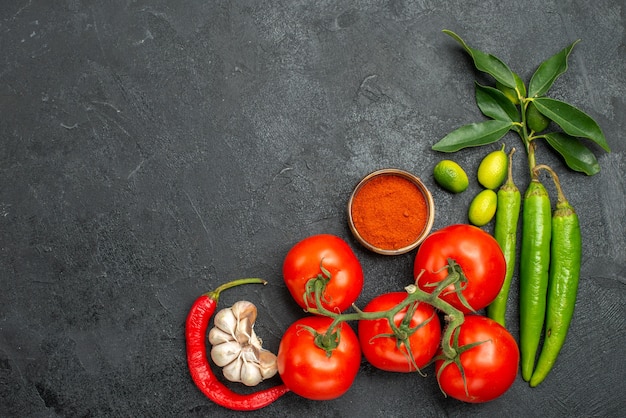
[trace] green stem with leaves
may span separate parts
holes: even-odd
[[[476,84],[476,101],[479,108],[490,120],[464,125],[449,133],[432,147],[435,151],[448,152],[455,152],[465,148],[490,144],[498,141],[511,130],[517,132],[521,138],[527,152],[531,177],[535,178],[534,169],[537,164],[535,154],[536,148],[534,144],[536,140],[542,139],[563,157],[567,166],[574,170],[590,175],[596,174],[600,169],[595,155],[581,139],[591,141],[609,153],[610,148],[597,122],[581,110],[565,102],[546,97],[546,94],[553,84],[567,69],[567,60],[578,39],[539,65],[527,86],[505,63],[493,55],[485,53],[471,47],[458,35],[451,31],[443,31],[456,40],[472,59],[477,70],[491,75],[496,80],[496,88]],[[552,122],[562,131],[543,132],[548,126],[533,130],[528,118],[530,104],[534,115]]]

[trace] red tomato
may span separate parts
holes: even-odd
[[[407,348],[404,343],[398,346],[399,340],[394,336],[389,336],[393,331],[387,319],[367,320],[360,320],[358,326],[358,336],[363,354],[370,364],[379,369],[394,372],[408,372],[415,371],[415,364],[419,368],[423,367],[433,358],[439,346],[441,335],[441,326],[439,318],[432,306],[423,302],[418,304],[410,320],[405,319],[408,307],[404,308],[394,316],[393,321],[400,330],[406,332],[429,321],[408,337],[410,347],[414,363],[410,359]],[[369,312],[387,311],[402,302],[408,295],[404,292],[391,292],[375,297],[362,311]]]
[[[457,365],[453,363],[448,364],[439,375],[439,371],[442,367],[444,360],[436,360],[435,365],[438,382],[443,392],[456,399],[466,402],[475,403],[488,402],[500,396],[508,390],[515,380],[517,374],[519,361],[519,351],[516,341],[508,331],[495,321],[483,316],[475,315],[467,315],[464,322],[460,328],[458,343],[459,347],[477,342],[484,342],[460,354],[460,361],[464,371],[467,388],[466,392],[463,378]]]
[[[349,245],[339,237],[327,234],[321,234],[308,237],[294,245],[287,254],[283,264],[283,276],[288,289],[295,301],[303,308],[307,308],[304,298],[307,282],[323,273],[321,266],[331,274],[322,297],[322,303],[325,309],[343,311],[349,308],[357,299],[363,287],[363,273],[361,265]],[[308,303],[311,308],[316,306],[314,299],[310,298]]]
[[[286,386],[295,393],[305,398],[315,400],[325,400],[334,399],[344,394],[351,386],[356,376],[360,366],[361,356],[358,339],[351,327],[345,322],[341,322],[339,326],[339,343],[329,356],[325,350],[316,345],[315,336],[308,327],[323,335],[332,323],[332,318],[320,316],[310,316],[298,320],[289,327],[283,336],[280,343],[277,356],[277,367],[279,375]]]
[[[422,243],[416,254],[414,269],[415,278],[422,274],[417,283],[418,287],[427,292],[432,292],[435,288],[429,285],[444,280],[448,275],[448,259],[455,261],[459,265],[467,280],[461,293],[474,311],[484,308],[492,302],[498,294],[503,284],[506,271],[506,261],[499,245],[493,236],[475,226],[463,224],[458,224],[445,227],[429,235]],[[440,293],[440,298],[466,314],[472,311],[464,306],[454,291],[454,285],[450,285]]]

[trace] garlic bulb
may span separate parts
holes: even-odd
[[[243,383],[248,386],[255,386],[263,380],[272,377],[277,373],[276,360],[276,355],[267,350],[262,348],[262,342],[255,333],[253,327],[257,317],[257,307],[249,301],[238,301],[231,307],[220,310],[214,317],[214,326],[209,333],[209,341],[212,345],[211,358],[216,365],[222,368],[223,376],[230,381]]]

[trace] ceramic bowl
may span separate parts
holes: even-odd
[[[388,255],[398,255],[406,253],[418,247],[430,232],[433,226],[435,211],[434,202],[431,194],[429,190],[419,178],[407,171],[393,168],[388,168],[375,171],[367,175],[357,184],[348,201],[348,216],[349,226],[355,238],[364,246],[370,250],[379,254]],[[363,186],[379,176],[398,176],[411,182],[421,193],[425,199],[426,207],[426,217],[423,229],[415,235],[415,239],[408,244],[398,248],[382,248],[367,241],[359,231],[353,216],[353,203],[357,195]],[[402,228],[405,226],[401,223],[389,225],[389,228]]]

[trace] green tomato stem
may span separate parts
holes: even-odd
[[[464,321],[464,316],[462,312],[440,298],[439,295],[442,289],[438,289],[432,293],[425,292],[413,284],[406,287],[407,297],[402,301],[387,311],[366,312],[356,309],[356,312],[348,313],[342,313],[334,312],[325,308],[322,303],[321,298],[325,285],[322,281],[317,281],[314,285],[314,298],[316,303],[316,307],[310,307],[306,310],[310,313],[329,317],[334,320],[329,327],[327,333],[329,335],[334,334],[336,329],[341,322],[351,321],[387,319],[390,324],[394,324],[394,319],[395,315],[414,302],[423,302],[428,304],[445,314],[446,325],[442,339],[442,350],[445,356],[450,359],[455,358],[458,353],[451,343],[452,336],[454,332]]]
[[[440,298],[435,293],[430,294],[420,289],[415,285],[408,285],[405,289],[409,295],[407,299],[420,300],[425,302],[431,305],[435,308],[445,313],[445,320],[447,323],[442,338],[442,350],[445,356],[450,359],[455,358],[457,354],[457,351],[451,343],[452,336],[456,329],[462,325],[464,321],[464,315],[462,312]]]

